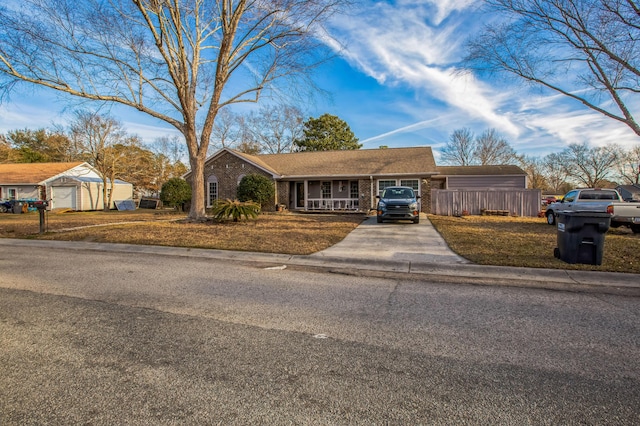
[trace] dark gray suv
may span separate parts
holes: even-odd
[[[386,187],[381,195],[377,196],[378,200],[377,209],[377,222],[381,223],[386,220],[410,220],[414,223],[419,223],[419,211],[418,200],[421,196],[417,196],[412,188],[402,186]]]

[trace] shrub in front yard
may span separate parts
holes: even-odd
[[[165,205],[178,208],[182,211],[182,205],[191,199],[191,186],[184,179],[178,178],[172,178],[163,184],[161,189],[160,198]]]
[[[243,217],[247,220],[251,218],[257,218],[261,210],[260,205],[254,202],[225,199],[216,201],[216,202],[212,208],[211,213],[214,218],[218,220],[227,220],[232,219],[235,223]]]
[[[238,200],[245,202],[252,201],[258,204],[263,208],[268,205],[274,202],[275,189],[274,184],[270,179],[265,176],[256,174],[249,174],[242,178],[238,186],[237,192]]]

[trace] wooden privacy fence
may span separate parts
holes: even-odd
[[[437,215],[458,216],[463,214],[479,215],[486,211],[506,213],[513,215],[534,217],[538,215],[541,205],[541,190],[535,189],[502,189],[480,190],[443,190],[433,189],[432,194],[432,213]]]

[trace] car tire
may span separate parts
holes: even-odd
[[[414,225],[415,224],[418,224],[420,220],[418,219],[420,218],[417,218],[413,220]]]
[[[0,205],[0,213],[4,213],[7,212],[7,208],[3,205]]]
[[[546,214],[546,220],[548,225],[554,225],[556,224],[556,220],[555,216],[553,212],[550,212]]]
[[[383,223],[383,219],[382,218],[378,216],[377,219],[377,223]]]
[[[630,227],[633,233],[635,234],[640,233],[640,225],[631,225]]]

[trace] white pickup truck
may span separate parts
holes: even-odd
[[[634,233],[640,233],[640,203],[623,201],[618,192],[613,189],[601,189],[590,188],[586,189],[576,189],[569,192],[563,197],[561,201],[548,204],[545,214],[548,224],[555,225],[558,212],[571,211],[606,213],[611,214],[611,227],[629,226]]]

